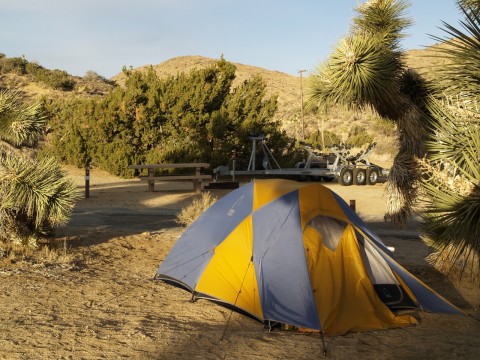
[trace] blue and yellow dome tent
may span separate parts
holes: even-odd
[[[408,309],[458,314],[462,312],[398,264],[384,244],[337,194],[317,183],[302,183],[286,180],[256,180],[233,191],[219,200],[200,216],[179,238],[158,269],[156,278],[163,280],[191,291],[196,298],[205,298],[219,302],[266,323],[282,323],[313,330],[330,335],[406,326],[417,323],[416,317],[402,310]]]

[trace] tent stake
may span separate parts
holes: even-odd
[[[192,292],[192,296],[190,300],[190,302],[194,303],[194,301],[195,303],[198,299],[196,295],[196,292]]]
[[[324,331],[321,330],[320,332],[320,336],[322,341],[323,349],[323,353],[326,358],[327,356],[327,348],[324,335]]]

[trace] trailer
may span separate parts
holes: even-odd
[[[267,146],[263,135],[256,135],[249,137],[252,141],[252,150],[247,170],[237,170],[233,161],[233,170],[226,166],[220,166],[214,169],[215,181],[221,176],[231,176],[234,182],[236,176],[267,177],[285,177],[294,178],[301,181],[322,181],[330,182],[336,179],[341,186],[360,185],[375,185],[376,183],[385,182],[389,174],[389,170],[375,164],[370,163],[367,156],[372,152],[376,145],[375,143],[370,144],[366,150],[360,152],[355,155],[350,155],[350,148],[344,144],[331,147],[328,153],[319,152],[315,150],[309,144],[304,144],[304,147],[308,153],[307,159],[298,163],[292,168],[282,168],[277,161]],[[260,167],[257,163],[257,153],[259,150],[263,156]]]

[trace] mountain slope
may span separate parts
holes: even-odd
[[[236,67],[236,78],[233,84],[234,88],[254,76],[260,76],[266,84],[266,90],[267,96],[275,95],[278,99],[278,109],[275,118],[281,122],[288,135],[297,139],[302,139],[302,127],[307,135],[323,130],[327,130],[334,133],[344,141],[353,127],[360,127],[365,128],[379,145],[376,152],[394,152],[394,140],[393,129],[379,129],[372,119],[376,117],[370,111],[354,112],[338,108],[331,108],[326,112],[319,114],[304,113],[304,121],[302,126],[302,88],[305,96],[307,88],[308,74],[303,78],[276,71],[238,63],[233,63]],[[19,88],[30,97],[45,96],[49,97],[90,96],[101,96],[111,89],[113,82],[121,86],[125,80],[125,74],[121,72],[110,80],[97,79],[94,75],[92,79],[75,77],[76,85],[74,91],[61,91],[49,89],[43,84],[36,83],[31,77],[12,74],[6,74],[0,75],[0,87],[15,87]],[[200,56],[180,56],[155,65],[146,65],[134,70],[143,70],[152,66],[160,77],[174,76],[180,73],[210,66],[219,60]],[[406,52],[405,60],[409,66],[428,76],[425,71],[433,65],[441,65],[446,61],[441,57],[435,57],[435,50],[440,44],[424,50],[413,50]]]

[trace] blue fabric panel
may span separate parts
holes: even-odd
[[[320,329],[319,321],[310,281],[306,260],[303,239],[303,231],[301,227],[298,199],[298,191],[293,191],[271,202],[254,212],[253,217],[253,231],[254,241],[253,248],[256,273],[264,319],[314,329]]]
[[[349,205],[337,194],[332,191],[333,195],[343,211],[352,223],[352,224],[363,232],[379,247],[392,258],[394,257],[390,250],[386,247],[382,240],[374,232],[367,228],[367,227],[363,221]]]
[[[390,257],[380,251],[379,252],[381,255],[387,262],[392,269],[406,284],[414,295],[424,311],[438,313],[464,314],[463,312],[438,294],[434,291],[427,287],[414,276],[396,262]]]
[[[160,266],[157,273],[162,280],[162,275],[174,279],[188,287],[193,291],[203,271],[213,255],[214,248],[218,245],[252,212],[253,200],[253,183],[249,183],[233,191],[217,201],[184,231]]]

